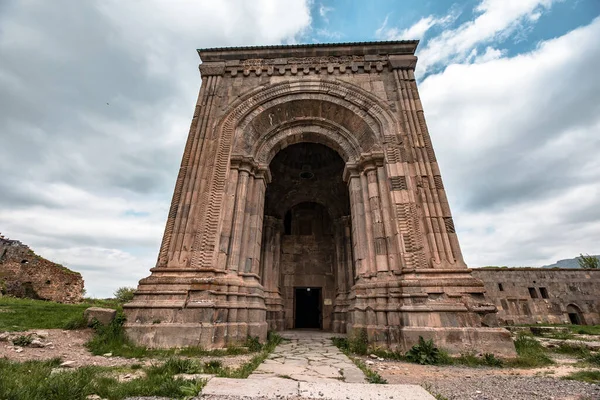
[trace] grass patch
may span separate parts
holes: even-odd
[[[517,326],[534,327],[542,327],[546,326],[553,327],[561,327],[568,328],[572,334],[598,335],[600,335],[600,325],[583,325],[561,324],[544,324],[540,325],[536,324],[526,324],[522,325]],[[556,338],[561,339],[561,336]]]
[[[585,345],[581,344],[574,344],[562,343],[556,348],[552,349],[553,352],[561,354],[570,355],[579,358],[584,359],[590,356],[590,351]]]
[[[268,356],[282,340],[280,336],[269,331],[267,342],[263,345],[261,345],[261,352],[255,356],[248,362],[236,369],[222,368],[217,372],[217,376],[231,378],[244,379],[248,377]]]
[[[546,350],[538,341],[527,335],[519,334],[514,342],[518,356],[516,359],[508,360],[507,365],[511,367],[529,368],[545,366],[554,364],[554,362],[547,354]]]
[[[85,302],[77,304],[63,304],[40,300],[24,299],[9,297],[0,297],[0,331],[22,331],[34,329],[65,329],[71,321],[82,321],[84,309],[94,306],[99,306],[98,301],[105,307],[104,301],[87,299]],[[114,302],[112,308],[117,308]]]
[[[573,380],[590,383],[599,384],[600,382],[600,371],[596,370],[588,370],[586,371],[579,371],[566,376],[562,378],[568,380]]]
[[[19,363],[0,358],[0,398],[10,400],[36,400],[40,399],[51,400],[83,400],[92,393],[111,400],[118,400],[133,396],[163,396],[171,398],[182,398],[197,395],[205,384],[203,380],[191,381],[174,378],[174,374],[187,366],[168,362],[159,367],[151,367],[145,370],[145,375],[126,382],[119,382],[115,375],[116,369],[90,366],[56,373],[51,373],[60,363],[59,359],[48,361],[31,361]]]
[[[590,354],[586,357],[585,361],[591,365],[600,367],[600,353],[593,353],[595,354]]]

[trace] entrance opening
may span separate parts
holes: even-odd
[[[261,276],[266,276],[267,290],[273,298],[273,307],[281,305],[281,327],[285,329],[304,328],[341,331],[345,326],[346,300],[353,277],[350,202],[348,187],[342,178],[345,162],[335,150],[318,143],[303,142],[289,145],[278,152],[268,165],[273,180],[266,186],[264,211],[266,224],[263,229],[262,268]]]
[[[295,288],[295,328],[304,328],[321,329],[322,327],[321,288],[313,287],[306,288]]]
[[[578,325],[584,325],[585,323],[579,307],[576,306],[572,304],[567,306],[567,313],[571,324]]]

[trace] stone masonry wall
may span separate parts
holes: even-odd
[[[486,296],[489,300],[494,302],[498,309],[498,319],[506,325],[519,324],[553,323],[557,324],[570,323],[568,313],[578,309],[582,318],[582,323],[589,324],[600,324],[600,298],[598,290],[600,286],[600,270],[523,268],[484,268],[472,270],[473,276],[482,280],[485,284]]]
[[[29,298],[53,301],[63,303],[75,303],[81,301],[83,296],[84,281],[79,273],[70,270],[60,265],[47,260],[37,255],[27,246],[16,240],[10,240],[0,237],[0,290],[2,294],[25,298]]]

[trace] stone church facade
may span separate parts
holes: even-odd
[[[483,281],[473,277],[462,256],[414,76],[416,41],[199,49],[202,82],[156,266],[139,284],[134,300],[125,306],[128,333],[135,342],[153,347],[196,346],[215,348],[244,341],[248,335],[265,339],[268,330],[310,328],[342,333],[366,332],[370,342],[381,347],[408,349],[423,335],[453,352],[493,348],[497,354],[515,354],[508,331],[496,326],[496,306],[485,301]]]

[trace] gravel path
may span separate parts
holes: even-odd
[[[430,384],[429,390],[433,393],[442,395],[451,400],[543,400],[595,400],[600,399],[600,386],[581,382],[544,377],[520,377],[498,376],[489,376],[476,379],[452,379],[438,381]]]

